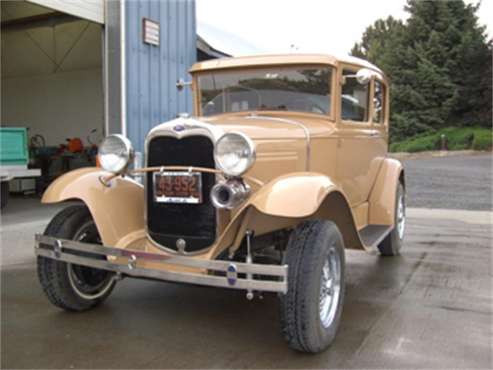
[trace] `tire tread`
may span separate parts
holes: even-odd
[[[281,328],[283,335],[289,346],[293,349],[304,352],[318,352],[324,349],[325,345],[314,339],[313,328],[307,326],[305,318],[309,315],[309,311],[314,303],[310,300],[308,295],[302,294],[307,287],[307,282],[312,276],[317,269],[319,262],[317,253],[313,253],[313,249],[317,247],[318,239],[325,228],[335,228],[340,238],[336,225],[331,222],[325,221],[315,221],[311,220],[299,224],[291,236],[287,246],[285,261],[289,267],[288,284],[290,291],[281,297]]]
[[[37,257],[37,267],[38,277],[44,292],[51,303],[58,307],[68,311],[82,311],[87,310],[101,303],[110,294],[112,289],[109,289],[108,293],[102,297],[89,301],[76,298],[68,285],[69,284],[65,273],[66,269],[66,263],[39,256]],[[82,205],[71,205],[61,211],[55,215],[46,228],[44,233],[45,235],[66,237],[66,235],[61,235],[65,226],[76,219],[88,220],[91,216],[86,206]]]

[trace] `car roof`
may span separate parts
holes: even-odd
[[[191,73],[202,71],[211,70],[231,68],[248,67],[253,67],[284,64],[325,64],[336,65],[339,63],[346,63],[371,69],[378,72],[383,75],[385,74],[375,65],[363,59],[351,56],[339,56],[324,54],[278,54],[274,55],[257,55],[237,57],[232,57],[209,60],[197,63],[192,66],[190,70]]]

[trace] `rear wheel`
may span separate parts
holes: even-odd
[[[406,223],[406,212],[405,191],[404,187],[400,181],[396,193],[396,198],[394,214],[394,223],[395,227],[378,246],[381,255],[386,256],[394,256],[399,254],[402,246],[404,235]]]
[[[299,351],[317,353],[327,348],[334,340],[341,317],[345,289],[344,276],[345,257],[343,240],[337,227],[334,223],[327,221],[308,221],[299,225],[292,234],[288,243],[284,262],[288,265],[288,292],[281,297],[281,323],[284,336],[290,347]]]
[[[43,289],[51,303],[63,309],[73,311],[82,311],[92,308],[104,301],[114,288],[115,282],[114,273],[107,271],[58,261],[40,256],[38,260],[38,277]],[[68,207],[57,214],[52,220],[45,230],[46,235],[96,244],[102,244],[95,224],[86,206],[75,205]]]

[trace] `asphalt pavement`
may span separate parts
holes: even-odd
[[[406,175],[407,199],[408,207],[478,210],[493,210],[492,193],[492,185],[493,181],[492,174],[493,170],[492,153],[485,154],[462,156],[451,156],[417,159],[403,160]]]
[[[402,255],[398,257],[384,258],[361,251],[347,251],[347,291],[340,330],[334,343],[326,352],[316,355],[301,354],[288,349],[280,333],[278,302],[276,295],[267,295],[261,300],[247,301],[243,292],[129,279],[121,281],[104,305],[84,313],[70,313],[59,310],[50,304],[44,295],[37,279],[33,247],[33,233],[42,231],[59,206],[41,206],[35,199],[13,199],[9,207],[13,211],[4,213],[1,226],[1,368],[85,368],[89,369],[104,368],[362,368],[492,368],[492,300],[491,251],[492,212],[485,212],[409,209],[408,228]]]
[[[33,248],[33,234],[43,230],[60,205],[42,205],[34,198],[13,198],[2,215],[0,228],[1,326],[0,368],[85,368],[89,369],[136,368],[403,368],[423,369],[474,368],[493,368],[493,328],[492,315],[493,299],[492,252],[493,213],[491,209],[491,155],[405,160],[409,206],[406,237],[401,256],[389,258],[358,251],[346,251],[346,296],[341,325],[336,340],[328,350],[318,355],[301,354],[288,349],[280,333],[277,296],[268,294],[261,300],[247,301],[243,292],[129,279],[120,281],[106,303],[90,312],[68,313],[51,306],[38,283]]]

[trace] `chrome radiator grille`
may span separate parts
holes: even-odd
[[[158,244],[170,249],[177,250],[177,239],[184,239],[186,243],[185,252],[195,252],[206,248],[214,243],[216,236],[216,211],[210,200],[210,191],[215,182],[215,174],[202,173],[202,204],[180,204],[158,203],[154,201],[153,174],[148,172],[146,180],[147,228],[149,236]],[[151,139],[148,145],[147,160],[147,166],[192,166],[214,168],[213,145],[212,141],[206,136],[189,136],[179,139],[167,136],[159,136]]]

